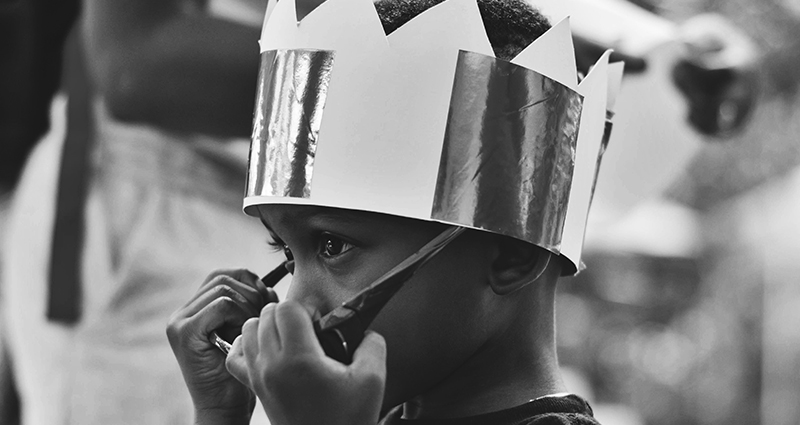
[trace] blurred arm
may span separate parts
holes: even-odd
[[[259,59],[258,39],[260,34],[258,29],[215,18],[186,9],[186,3],[179,0],[84,0],[87,50],[98,90],[104,95],[111,113],[120,120],[149,123],[179,132],[199,132],[223,136],[248,136],[251,126]]]
[[[577,35],[573,35],[573,39],[576,55],[576,63],[579,71],[586,75],[590,69],[609,47],[588,38]],[[626,54],[623,52],[613,51],[609,59],[611,63],[621,61],[625,63],[624,73],[628,74],[636,74],[646,71],[647,67],[647,63],[644,57]]]

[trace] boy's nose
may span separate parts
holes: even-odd
[[[296,301],[306,308],[310,315],[315,319],[320,317],[336,307],[330,296],[325,291],[326,284],[322,278],[314,273],[307,272],[300,267],[295,266],[290,285],[285,299]]]

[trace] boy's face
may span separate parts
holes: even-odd
[[[383,309],[370,327],[385,337],[388,349],[388,373],[384,408],[391,407],[430,390],[462,364],[493,334],[500,319],[490,311],[495,297],[487,280],[491,267],[490,236],[481,232],[465,232],[416,273]],[[294,259],[293,279],[287,297],[301,303],[316,317],[323,315],[354,296],[444,230],[444,225],[380,214],[319,207],[290,205],[259,206],[261,218],[279,248],[285,247]]]

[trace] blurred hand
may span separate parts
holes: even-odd
[[[707,135],[724,136],[740,128],[745,122],[753,108],[756,100],[757,83],[756,68],[758,57],[756,47],[746,34],[721,16],[713,14],[697,15],[684,23],[681,28],[681,38],[686,48],[686,54],[676,65],[673,71],[673,77],[676,85],[686,97],[689,103],[689,120],[698,131]]]
[[[240,333],[242,324],[249,318],[257,316],[264,305],[278,300],[275,292],[263,284],[256,275],[246,270],[215,271],[207,278],[193,298],[183,307],[174,313],[168,322],[167,333],[170,344],[179,364],[194,404],[198,417],[222,417],[233,423],[236,418],[247,424],[255,404],[254,395],[227,372],[225,365],[225,355],[209,341],[209,334],[216,329],[223,339],[231,340]]]
[[[374,332],[368,332],[356,351],[351,365],[345,365],[329,358],[325,355],[315,335],[311,317],[301,305],[291,300],[278,304],[270,304],[262,310],[259,318],[250,319],[244,324],[242,336],[236,339],[227,359],[228,371],[257,394],[273,425],[318,425],[352,425],[377,423],[383,400],[386,371],[386,349],[384,339]]]

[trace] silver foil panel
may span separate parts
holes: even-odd
[[[560,84],[535,72],[511,63],[476,53],[461,51],[458,59],[432,213],[433,219],[484,229],[524,240],[559,253],[571,185],[579,123],[583,100],[580,95]]]
[[[310,193],[316,149],[334,58],[333,50],[268,50],[262,53],[259,75],[245,196],[271,196],[308,198]]]

